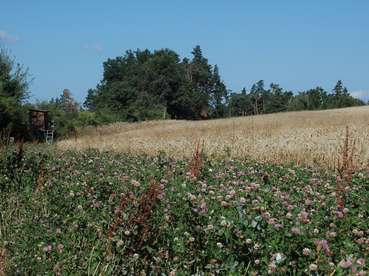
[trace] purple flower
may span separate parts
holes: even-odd
[[[340,267],[346,269],[351,267],[352,266],[352,262],[351,259],[347,259],[345,260],[341,260],[339,264]]]
[[[356,262],[358,265],[363,267],[365,264],[365,259],[363,258],[359,258]]]
[[[331,253],[330,250],[327,240],[317,240],[315,243],[317,247],[317,251],[321,251],[319,250],[323,249],[324,253],[326,256],[330,256]]]

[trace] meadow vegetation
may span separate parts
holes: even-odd
[[[367,171],[353,170],[351,159],[353,145],[349,136],[343,141],[339,173],[328,170],[324,171],[291,164],[278,165],[244,158],[214,160],[204,153],[200,144],[193,148],[192,158],[173,159],[163,153],[154,156],[93,151],[57,151],[53,148],[30,145],[13,148],[3,148],[0,160],[0,235],[1,269],[10,274],[43,274],[54,273],[58,275],[82,273],[89,275],[145,275],[149,274],[184,275],[193,274],[225,275],[263,275],[269,273],[344,275],[350,274],[364,275],[368,269],[369,237],[369,177]]]

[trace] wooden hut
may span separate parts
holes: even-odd
[[[41,131],[48,130],[49,128],[49,114],[48,116],[49,111],[45,110],[32,109],[30,110],[29,111],[29,125],[32,131],[33,130],[37,130]]]
[[[31,134],[35,139],[42,140],[46,141],[48,143],[52,143],[53,141],[54,131],[53,127],[50,123],[49,118],[49,111],[45,110],[34,109],[30,109],[29,112],[29,126]]]

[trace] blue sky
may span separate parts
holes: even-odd
[[[238,92],[243,87],[249,88],[253,82],[262,79],[268,83],[275,82],[287,89],[296,91],[310,88],[320,85],[330,91],[338,79],[342,80],[355,95],[369,100],[369,0],[315,0],[303,1],[289,0],[271,1],[264,0],[252,1],[244,0],[160,1],[72,1],[68,0],[60,1],[7,1],[3,0],[0,6],[0,45],[9,50],[18,61],[28,67],[34,79],[31,86],[32,99],[48,99],[60,95],[65,87],[70,89],[75,98],[83,102],[88,89],[96,86],[102,76],[102,62],[108,58],[121,55],[128,49],[147,48],[152,50],[166,47],[174,50],[182,56],[189,56],[193,47],[199,43],[210,63],[219,65],[221,74],[228,88]]]

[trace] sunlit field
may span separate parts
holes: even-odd
[[[77,138],[61,141],[56,145],[60,150],[93,148],[101,150],[112,150],[117,152],[156,155],[162,151],[175,158],[189,157],[193,154],[196,144],[200,143],[202,151],[213,158],[231,157],[236,158],[250,157],[257,160],[277,162],[294,162],[301,164],[331,168],[335,168],[338,154],[344,138],[347,126],[349,127],[350,137],[355,142],[354,153],[355,167],[360,168],[367,168],[369,157],[369,107],[360,107],[321,111],[294,112],[255,116],[203,121],[157,121],[137,123],[117,123],[112,125],[95,128],[91,127],[82,131]]]

